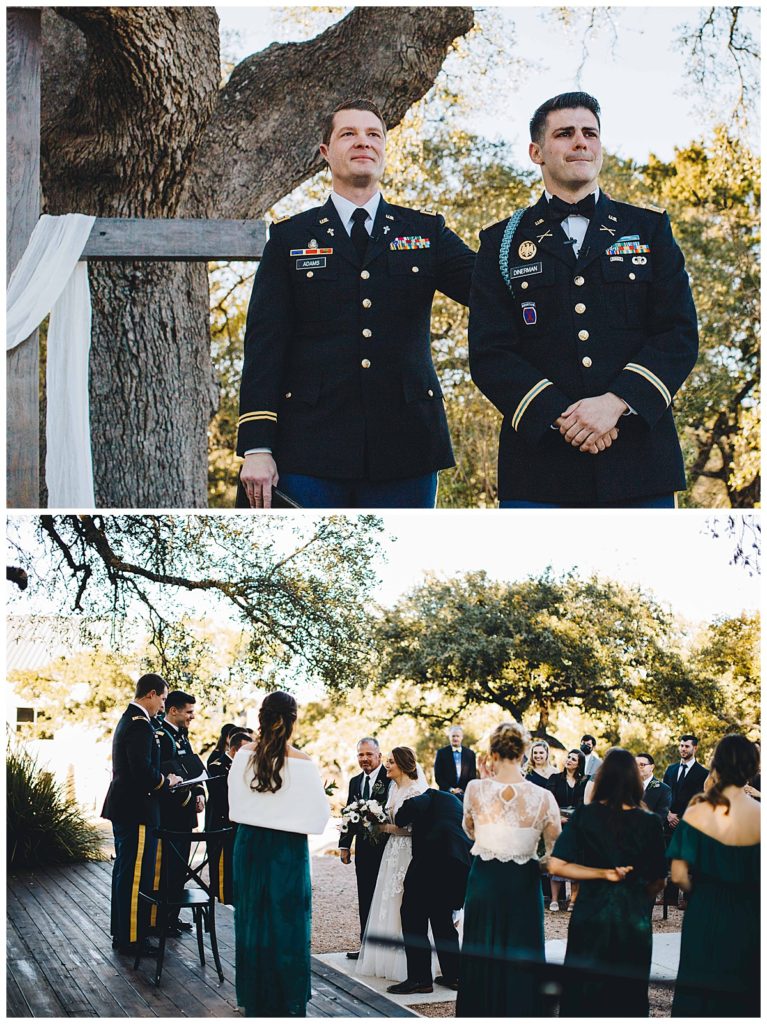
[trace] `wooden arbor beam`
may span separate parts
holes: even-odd
[[[97,218],[81,257],[86,260],[110,260],[127,261],[146,260],[180,262],[197,261],[234,260],[249,261],[261,258],[266,240],[266,229],[264,221],[244,220],[213,220],[145,218]]]

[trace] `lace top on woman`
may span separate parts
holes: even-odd
[[[468,836],[475,840],[471,853],[485,860],[513,861],[520,864],[536,858],[540,836],[544,838],[545,850],[548,855],[561,831],[560,812],[552,793],[528,781],[511,784],[488,779],[470,781],[465,791],[463,827]]]

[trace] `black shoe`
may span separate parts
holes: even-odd
[[[139,955],[143,957],[157,957],[159,953],[158,947],[152,945],[147,942],[142,943],[132,943],[122,946],[117,946],[117,952],[123,955],[127,955],[134,956]]]
[[[457,979],[448,979],[443,976],[439,975],[434,980],[435,983],[442,986],[447,987],[455,991],[459,990],[458,989],[458,983]]]
[[[433,986],[431,981],[418,982],[405,979],[405,981],[388,987],[386,991],[393,994],[398,994],[429,993],[433,992]]]
[[[175,926],[179,929],[184,932],[191,932],[193,929],[193,923],[186,921],[179,921],[181,920],[175,922]]]
[[[360,951],[354,951],[352,952],[347,952],[345,957],[351,960],[358,960]]]

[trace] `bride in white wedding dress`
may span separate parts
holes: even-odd
[[[407,747],[394,747],[386,762],[387,776],[396,784],[390,787],[386,808],[389,824],[382,826],[389,836],[380,865],[375,889],[356,969],[356,974],[380,977],[396,981],[404,981],[407,976],[407,965],[404,947],[382,945],[372,941],[372,937],[384,937],[402,941],[400,911],[405,878],[412,856],[410,830],[397,828],[393,823],[395,815],[406,799],[421,794],[428,788],[423,771],[417,764],[413,750]]]

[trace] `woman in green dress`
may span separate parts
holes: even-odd
[[[259,732],[254,743],[242,745],[233,759],[228,778],[230,819],[238,823],[233,858],[237,999],[248,1017],[306,1016],[306,1005],[311,997],[310,978],[311,890],[307,833],[322,833],[331,813],[317,768],[306,755],[288,743],[298,715],[295,699],[285,692],[267,694],[259,711]]]
[[[672,880],[689,895],[684,919],[680,961],[671,1015],[689,1017],[759,1017],[760,932],[759,919],[760,841],[760,806],[746,791],[747,785],[760,768],[757,747],[741,735],[727,735],[717,744],[704,793],[693,798],[675,831],[668,849]]]
[[[560,1007],[560,1017],[640,1017],[649,1015],[648,986],[652,948],[651,916],[654,899],[663,886],[666,872],[664,843],[660,818],[641,807],[643,790],[634,756],[620,747],[609,750],[597,773],[591,803],[577,808],[556,844],[550,862],[550,871],[582,883],[569,927],[565,966],[576,968],[565,979]]]
[[[543,902],[537,849],[541,836],[548,853],[561,829],[558,807],[550,792],[526,780],[520,768],[531,738],[519,723],[504,723],[495,728],[489,740],[492,776],[467,783],[464,798],[464,831],[475,841],[464,906],[464,924],[456,1013],[457,1017],[519,1017],[542,1016],[544,1009],[540,996],[541,975],[535,969],[515,964],[515,958],[544,962]]]

